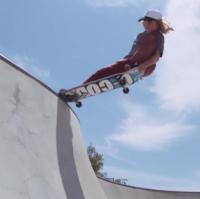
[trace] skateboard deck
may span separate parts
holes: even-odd
[[[131,70],[132,71],[121,73],[115,74],[104,78],[87,83],[67,90],[68,89],[61,89],[59,92],[59,96],[66,102],[72,102],[76,103],[76,106],[79,107],[82,105],[81,100],[88,97],[97,95],[98,94],[110,91],[119,88],[123,88],[123,93],[127,93],[129,92],[129,88],[128,87],[136,82],[142,78],[143,74],[144,73],[137,70],[139,69],[135,68]]]

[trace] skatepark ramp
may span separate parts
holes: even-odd
[[[115,184],[96,177],[91,167],[83,141],[78,118],[68,105],[58,98],[56,93],[44,84],[1,55],[0,57],[0,155],[1,159],[0,168],[0,197],[4,199],[123,199],[195,199],[200,198],[200,193],[168,192],[129,187]]]

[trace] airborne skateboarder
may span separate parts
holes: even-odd
[[[128,94],[129,90],[128,87],[136,82],[143,77],[149,75],[155,70],[156,64],[159,59],[163,55],[164,43],[164,37],[163,35],[174,29],[169,24],[164,21],[162,15],[159,11],[155,10],[149,10],[143,17],[138,20],[141,21],[144,28],[144,32],[140,33],[135,40],[131,50],[127,56],[113,64],[101,69],[91,76],[80,86],[70,89],[61,89],[59,95],[67,102],[75,102],[77,107],[81,107],[81,100],[87,97],[91,96],[111,90],[118,88],[123,87],[123,92]]]
[[[163,55],[164,43],[164,38],[163,34],[165,34],[174,29],[163,19],[163,18],[161,13],[157,10],[148,10],[143,17],[138,20],[140,22],[141,20],[145,31],[139,34],[134,42],[131,50],[127,56],[113,64],[99,70],[94,74],[87,79],[84,83],[85,84],[111,75],[128,71],[135,67],[137,67],[139,71],[143,72],[143,77],[149,75],[155,70],[156,64],[159,59]]]

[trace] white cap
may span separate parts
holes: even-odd
[[[162,15],[160,11],[156,10],[149,10],[145,13],[144,17],[141,18],[137,21],[143,21],[141,20],[150,19],[157,20],[159,20],[157,21],[162,20]]]

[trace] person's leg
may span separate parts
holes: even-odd
[[[105,77],[108,76],[119,73],[124,72],[127,70],[129,70],[129,68],[125,67],[127,66],[125,65],[129,63],[125,60],[121,60],[123,61],[119,61],[113,64],[99,70],[91,76],[85,81],[84,80],[84,84],[89,82],[97,80]]]

